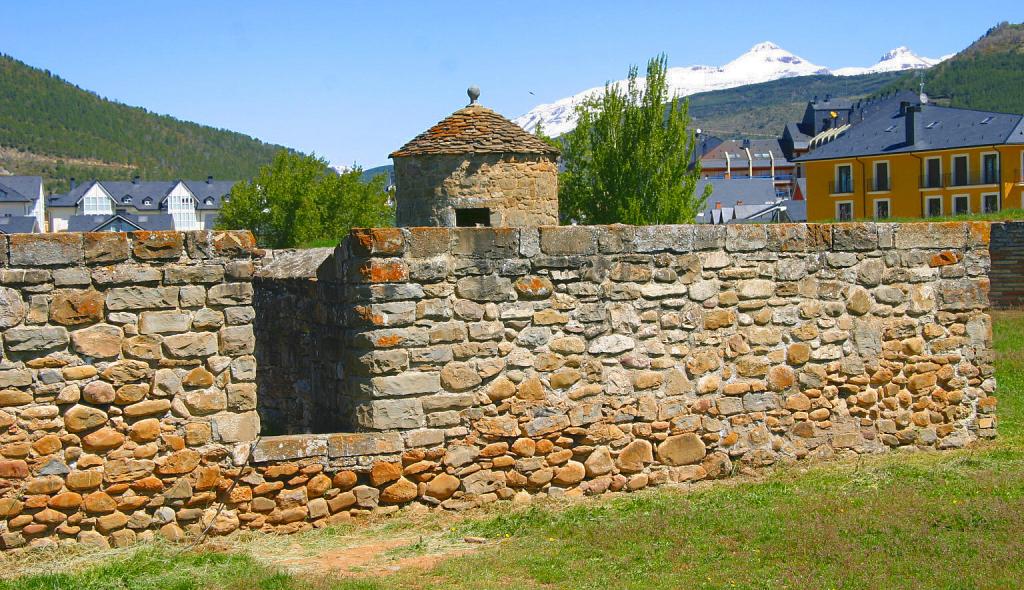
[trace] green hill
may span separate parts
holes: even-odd
[[[65,190],[71,177],[86,178],[128,179],[137,174],[147,178],[204,178],[209,175],[229,180],[253,177],[260,166],[270,161],[280,146],[268,144],[243,134],[187,122],[108,100],[74,85],[46,71],[35,68],[0,53],[0,172],[44,176],[48,191]]]
[[[925,91],[937,104],[1001,112],[1024,113],[1024,24],[1012,24],[1004,22],[991,29],[977,41],[950,59],[929,69],[925,77]],[[891,88],[907,88],[917,90],[919,81],[918,75],[906,74],[893,84]]]
[[[826,75],[793,77],[728,89],[695,94],[690,96],[690,114],[693,120],[693,125],[713,135],[724,138],[771,138],[781,136],[784,125],[801,119],[808,100],[815,96],[831,95],[836,98],[857,98],[877,93],[900,77],[901,73],[877,73],[855,76],[836,76]]]

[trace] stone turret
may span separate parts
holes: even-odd
[[[525,131],[509,120],[476,102],[479,90],[472,86],[469,91],[471,102],[418,136],[390,155],[394,161],[396,186],[397,226],[519,226],[558,225],[558,183],[556,160],[560,151]]]

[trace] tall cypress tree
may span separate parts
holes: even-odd
[[[666,76],[667,57],[663,54],[648,61],[646,80],[638,79],[638,66],[631,66],[625,86],[607,83],[603,94],[590,98],[577,106],[578,123],[575,129],[564,137],[563,158],[565,169],[560,178],[560,199],[562,220],[588,224],[626,223],[638,225],[692,223],[706,202],[710,189],[701,195],[696,195],[696,184],[700,176],[699,160],[691,166],[695,145],[694,135],[689,129],[688,101],[669,96]]]

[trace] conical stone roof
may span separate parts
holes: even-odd
[[[559,150],[524,130],[516,124],[495,112],[478,104],[472,104],[455,112],[390,154],[390,158],[423,155],[443,155],[477,153],[506,153],[559,155]]]

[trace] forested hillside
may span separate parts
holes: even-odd
[[[950,59],[930,69],[925,76],[925,91],[938,104],[1000,112],[1024,113],[1024,24],[1010,24],[1004,22],[990,30],[976,42]],[[917,89],[920,79],[914,75],[903,75],[892,87]]]
[[[0,55],[0,172],[43,176],[50,191],[66,189],[69,177],[126,179],[136,174],[149,178],[205,178],[208,174],[219,178],[244,179],[254,177],[260,166],[271,161],[279,146],[265,143],[243,134],[187,122],[108,100],[73,85],[49,72],[34,68],[8,56]]]

